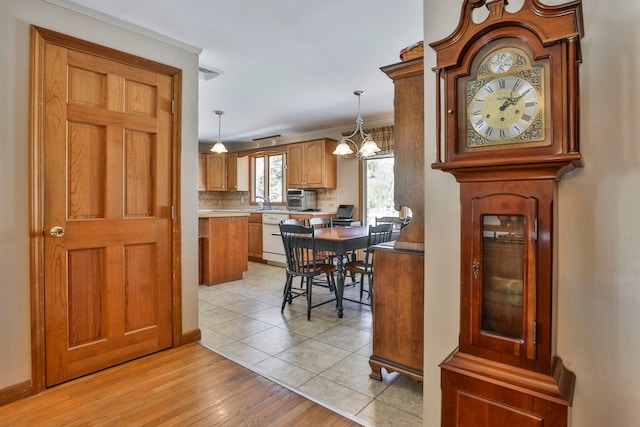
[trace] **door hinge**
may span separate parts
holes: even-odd
[[[537,323],[535,320],[533,323],[533,344],[537,344]]]
[[[171,207],[171,219],[173,220],[175,216],[175,207],[173,204]]]
[[[175,100],[171,100],[171,114],[175,114]]]
[[[534,220],[534,240],[538,240],[538,219],[537,216]]]

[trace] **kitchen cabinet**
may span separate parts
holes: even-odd
[[[213,212],[212,214],[200,214],[198,222],[200,258],[200,284],[211,285],[242,279],[242,273],[248,270],[248,226],[248,214],[226,214],[222,216]]]
[[[292,144],[288,144],[287,155],[287,188],[336,188],[337,182],[337,163],[336,156],[331,153],[335,150],[337,141],[330,139],[315,140]]]
[[[224,152],[220,154],[216,153],[207,154],[206,161],[206,191],[227,191],[227,156]]]
[[[206,191],[206,163],[207,155],[201,152],[198,156],[198,191]]]
[[[235,191],[249,191],[249,156],[246,155],[241,157],[237,156],[236,163],[235,161],[236,169],[236,187]]]
[[[262,256],[263,249],[262,234],[262,214],[258,213],[251,213],[248,220],[248,256],[251,261],[263,261]]]
[[[372,307],[373,325],[372,332],[373,352],[369,360],[371,371],[370,377],[382,381],[381,368],[385,368],[389,372],[398,372],[416,381],[423,381],[423,330],[424,302],[423,298],[424,282],[424,255],[422,251],[399,250],[394,248],[392,243],[374,246],[374,286]]]
[[[213,153],[209,154],[201,152],[198,156],[199,175],[198,186],[198,191],[249,191],[249,180],[248,157],[239,157],[237,153]]]
[[[227,191],[237,191],[238,180],[237,173],[237,165],[238,153],[229,153],[225,156],[227,157],[226,162],[227,186]]]

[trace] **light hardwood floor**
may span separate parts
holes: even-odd
[[[139,359],[57,386],[31,397],[0,407],[0,426],[186,426],[355,426],[359,425],[199,345],[194,343]]]

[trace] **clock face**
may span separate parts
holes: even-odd
[[[527,53],[517,47],[510,46],[492,50],[481,58],[474,76],[465,83],[466,114],[464,118],[466,133],[465,147],[471,149],[497,145],[514,144],[529,144],[545,140],[544,94],[544,80],[545,76],[543,67],[533,65]]]
[[[513,76],[507,76],[491,80],[482,86],[473,97],[469,106],[469,121],[473,129],[480,135],[490,141],[500,141],[511,140],[522,134],[531,126],[539,111],[539,100],[538,93],[529,82],[521,78]]]

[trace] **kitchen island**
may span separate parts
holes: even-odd
[[[248,224],[249,212],[216,211],[207,210],[198,212],[199,248],[199,284],[213,285],[242,279],[244,273],[248,268]]]
[[[283,266],[285,262],[284,251],[278,225],[281,220],[290,218],[305,220],[314,217],[330,218],[335,216],[335,212],[323,211],[300,211],[288,210],[284,207],[260,209],[252,206],[224,207],[218,207],[212,206],[208,207],[200,206],[198,214],[224,214],[241,213],[249,215],[248,224],[248,261],[267,263]]]

